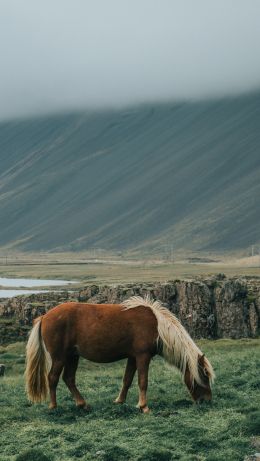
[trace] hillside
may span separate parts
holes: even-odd
[[[260,93],[213,101],[147,105],[112,111],[73,113],[0,123],[0,223],[0,246],[16,248],[23,250],[82,250],[93,246],[109,249],[128,249],[157,250],[170,243],[174,248],[209,251],[239,250],[260,242],[260,218],[259,207],[260,185]]]

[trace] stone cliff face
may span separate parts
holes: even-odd
[[[193,338],[229,338],[256,337],[260,331],[260,281],[236,279],[227,279],[223,274],[216,277],[202,280],[178,280],[155,284],[128,285],[112,287],[104,286],[105,287],[90,286],[80,292],[79,300],[84,302],[111,303],[120,302],[133,295],[143,295],[150,294],[152,298],[161,300],[180,320]]]
[[[10,341],[10,336],[15,340],[24,338],[34,318],[44,313],[53,306],[65,301],[77,300],[82,302],[99,303],[119,303],[130,296],[137,295],[143,296],[149,293],[152,298],[159,299],[176,315],[194,338],[229,338],[256,337],[260,331],[260,280],[233,279],[227,279],[224,275],[220,275],[206,279],[186,280],[176,280],[163,283],[145,284],[132,284],[113,286],[100,286],[94,285],[83,288],[79,293],[64,293],[58,294],[48,293],[10,299],[0,302],[0,342],[4,343]]]

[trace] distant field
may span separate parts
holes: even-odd
[[[150,371],[149,402],[152,412],[148,415],[140,414],[135,407],[137,400],[137,387],[136,380],[130,392],[127,404],[120,406],[113,405],[112,400],[117,394],[122,378],[124,363],[120,362],[110,365],[99,365],[81,360],[78,376],[79,387],[92,406],[92,411],[88,414],[76,409],[64,384],[60,383],[58,390],[59,408],[53,412],[48,410],[46,405],[30,405],[24,391],[24,344],[18,343],[0,349],[0,362],[6,364],[6,376],[0,379],[0,447],[0,461],[71,461],[77,459],[87,461],[242,461],[246,455],[258,451],[260,421],[259,408],[260,391],[259,386],[260,352],[260,340],[220,340],[218,341],[201,341],[200,345],[214,366],[217,378],[214,388],[214,400],[212,404],[203,404],[199,406],[192,404],[189,395],[178,374],[164,365],[161,359],[156,359],[152,362]]]
[[[79,256],[73,255],[49,255],[47,254],[42,257],[29,255],[27,256],[7,258],[5,257],[0,258],[0,276],[17,277],[56,278],[72,280],[79,280],[81,284],[90,284],[94,283],[103,284],[109,284],[129,282],[161,281],[170,280],[178,278],[188,278],[201,275],[205,276],[211,274],[224,273],[228,276],[237,276],[260,277],[260,267],[257,267],[256,262],[252,266],[240,264],[234,262],[202,263],[193,264],[186,262],[173,262],[141,260],[128,260],[108,258],[100,260],[88,259],[79,259]]]

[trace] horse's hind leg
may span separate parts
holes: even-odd
[[[75,400],[78,407],[86,409],[90,409],[83,397],[80,393],[76,386],[75,379],[75,377],[78,365],[79,360],[79,356],[76,354],[72,354],[67,357],[65,364],[63,375],[63,379]]]
[[[52,409],[57,407],[56,394],[56,390],[59,380],[60,375],[62,371],[64,365],[64,361],[53,360],[52,362],[52,366],[48,376],[49,385],[50,393],[50,403],[49,408]]]
[[[128,358],[124,376],[122,388],[117,399],[113,402],[116,403],[124,403],[126,399],[127,393],[132,383],[136,370],[136,362],[135,358]]]
[[[136,359],[138,375],[139,395],[139,400],[137,406],[143,413],[148,413],[149,409],[147,405],[147,400],[146,395],[148,384],[148,374],[149,366],[151,358],[150,354],[146,353],[144,353],[137,356]]]

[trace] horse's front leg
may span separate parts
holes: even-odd
[[[137,368],[138,374],[139,396],[139,400],[137,406],[143,413],[148,413],[149,409],[147,405],[147,400],[146,396],[148,384],[148,373],[151,356],[149,353],[141,353],[143,354],[137,356],[136,359]]]
[[[136,370],[136,362],[135,358],[128,358],[124,376],[123,380],[123,384],[120,392],[117,398],[114,402],[115,403],[124,403],[126,399],[128,391],[132,383]]]

